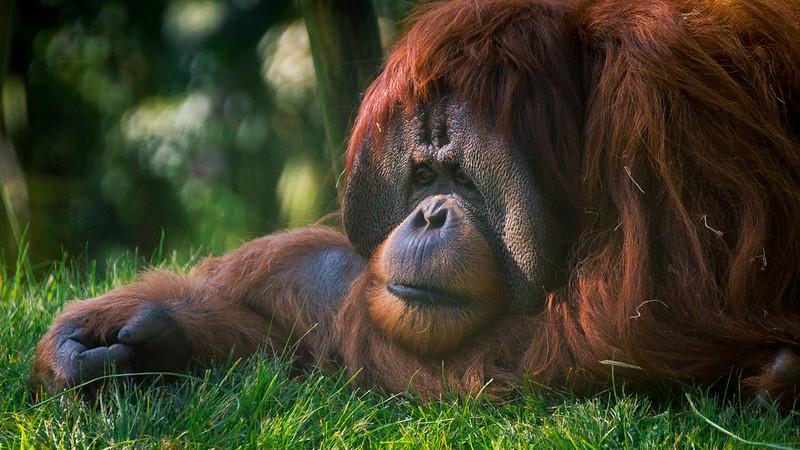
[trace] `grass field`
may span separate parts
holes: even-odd
[[[35,399],[26,383],[35,344],[66,300],[90,297],[132,279],[140,265],[134,257],[110,262],[104,274],[99,274],[91,264],[56,263],[40,277],[33,277],[25,262],[0,268],[0,448],[370,448],[744,448],[783,448],[800,447],[800,421],[797,414],[783,414],[770,407],[754,408],[734,399],[723,401],[691,387],[672,395],[674,401],[655,404],[646,396],[625,394],[622,387],[593,398],[583,399],[552,392],[522,392],[504,405],[494,405],[481,398],[421,404],[406,396],[391,396],[353,388],[344,374],[308,373],[299,378],[290,376],[288,361],[254,357],[171,384],[111,388],[92,405],[78,400],[71,394]],[[156,264],[179,269],[186,266],[172,258]]]

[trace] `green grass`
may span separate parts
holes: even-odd
[[[796,413],[780,413],[774,407],[754,408],[735,399],[721,400],[694,387],[671,395],[672,401],[653,403],[647,396],[626,394],[621,386],[601,396],[580,399],[564,393],[524,391],[504,405],[497,405],[480,398],[420,404],[407,396],[392,396],[353,388],[344,374],[307,373],[300,377],[292,376],[287,359],[250,358],[176,383],[112,388],[91,405],[68,394],[36,400],[26,385],[35,344],[66,300],[87,298],[132,279],[139,265],[132,257],[110,262],[105,274],[99,275],[93,265],[57,263],[41,277],[32,277],[26,263],[0,269],[0,448],[139,448],[148,447],[185,448],[355,448],[359,447],[414,448],[743,448],[749,440],[757,445],[800,446],[800,421]],[[177,268],[185,267],[173,258],[158,265]]]

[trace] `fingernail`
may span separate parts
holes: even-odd
[[[122,340],[126,340],[130,339],[130,334],[128,330],[123,330],[118,333],[118,339]]]

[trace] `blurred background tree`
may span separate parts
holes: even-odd
[[[307,224],[337,208],[336,181],[339,175],[328,152],[309,41],[300,5],[290,0],[18,0],[12,19],[10,53],[2,86],[2,113],[6,135],[12,140],[27,186],[27,240],[32,261],[59,259],[64,251],[103,261],[116,254],[135,248],[148,255],[158,246],[163,234],[166,248],[181,250],[200,247],[217,252],[228,250],[253,237],[282,228]],[[374,0],[383,47],[390,46],[397,35],[398,24],[413,5],[414,0]],[[7,263],[15,252],[15,237],[5,210],[0,223],[0,249]],[[308,1],[302,4],[308,17]]]

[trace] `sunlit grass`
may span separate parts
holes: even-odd
[[[516,448],[743,448],[748,442],[800,447],[800,425],[796,414],[784,414],[771,407],[758,408],[740,403],[737,399],[721,400],[693,387],[656,404],[647,396],[626,394],[622,386],[600,396],[585,399],[548,391],[524,390],[505,404],[492,404],[484,399],[452,400],[423,404],[405,396],[394,396],[353,388],[346,374],[313,372],[299,376],[291,371],[288,358],[270,359],[262,356],[240,361],[168,384],[146,384],[135,387],[112,387],[92,405],[76,399],[71,393],[36,399],[26,384],[35,343],[66,300],[76,298],[86,298],[133,279],[139,263],[128,257],[109,262],[107,274],[97,274],[93,264],[55,263],[47,273],[33,279],[23,258],[18,264],[0,268],[0,444],[0,448],[143,448],[147,447],[286,448]],[[186,263],[157,256],[157,264],[184,270]]]

